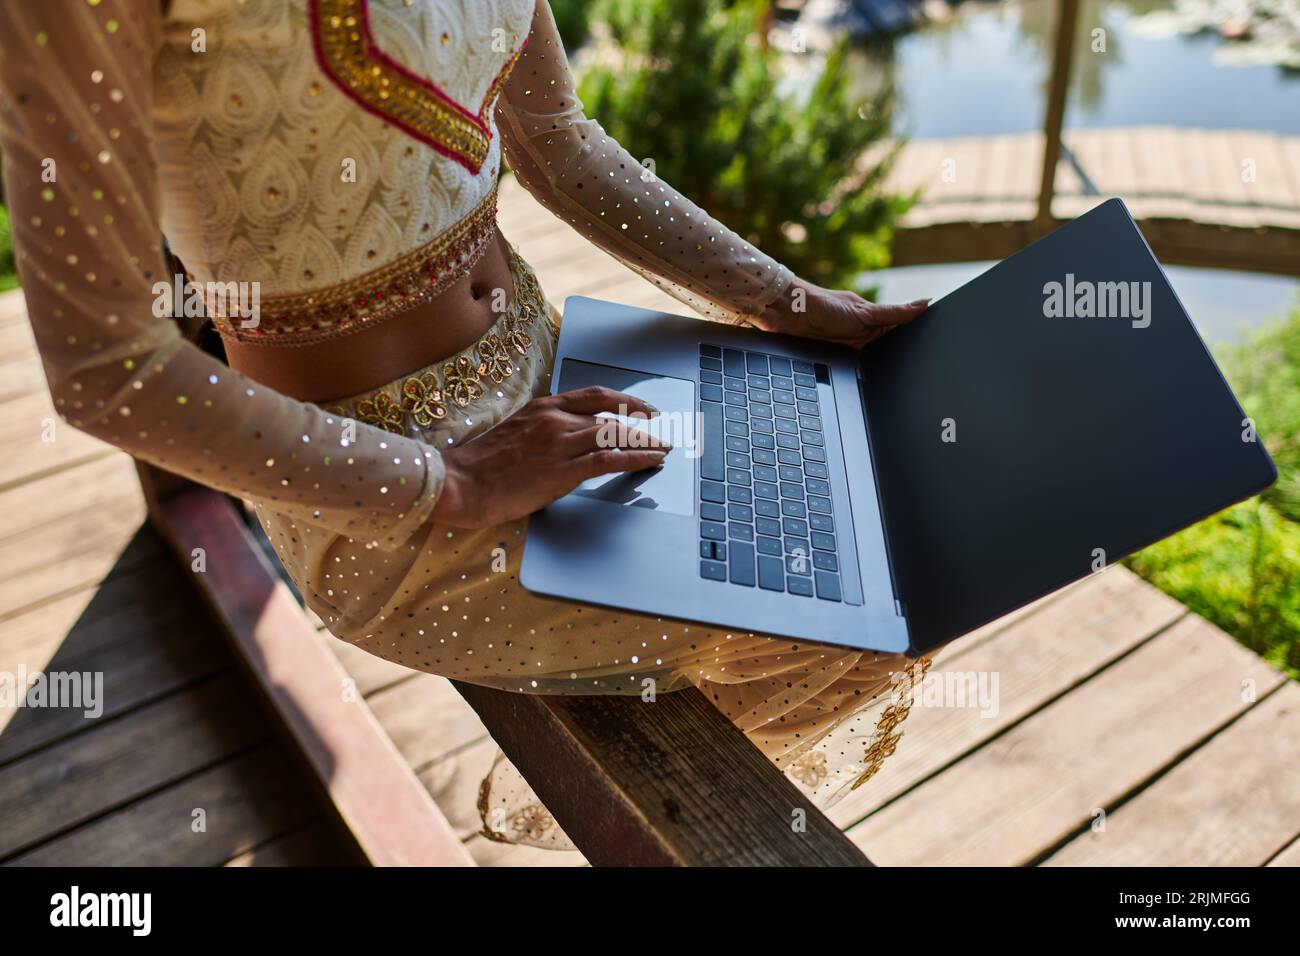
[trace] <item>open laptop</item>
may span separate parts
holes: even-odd
[[[675,445],[661,469],[596,478],[531,517],[520,581],[540,594],[737,630],[889,652],[924,653],[1271,485],[1277,471],[1123,203],[1110,199],[931,305],[918,320],[858,350],[574,297],[567,300],[552,384],[557,393],[596,383],[641,397],[664,413],[640,427],[656,430]]]

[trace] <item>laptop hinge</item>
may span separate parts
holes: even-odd
[[[859,360],[856,367],[857,379],[857,388],[861,405],[864,425],[867,435],[868,450],[871,458],[872,475],[877,497],[878,509],[884,538],[887,563],[894,600],[896,615],[906,620],[906,604],[901,598],[894,562],[887,511],[884,500],[871,430],[871,423],[866,398],[865,381],[863,371],[863,360]]]

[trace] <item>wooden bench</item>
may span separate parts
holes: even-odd
[[[595,865],[871,865],[863,853],[695,689],[662,695],[650,706],[637,698],[528,696],[459,683],[458,690],[585,857]],[[366,858],[374,865],[474,865],[463,844],[358,695],[349,691],[351,681],[257,544],[237,501],[147,465],[139,466],[150,519],[185,568],[193,568],[197,549],[202,549],[204,570],[191,575],[250,674],[319,781]]]

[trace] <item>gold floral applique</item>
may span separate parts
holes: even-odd
[[[447,411],[444,394],[433,372],[426,372],[421,375],[408,378],[403,382],[401,407],[417,426],[425,428],[446,417]]]
[[[357,406],[356,418],[364,423],[398,434],[405,434],[403,409],[389,397],[387,393],[381,392],[372,398],[361,401]]]
[[[462,355],[453,363],[443,364],[442,373],[445,391],[458,406],[463,408],[484,395],[484,388],[479,379],[485,370],[482,365],[476,367],[467,356]]]
[[[498,384],[511,375],[515,370],[505,345],[500,336],[494,333],[486,336],[481,342],[478,349],[481,361],[479,367],[483,374],[491,378],[493,382]]]
[[[799,757],[792,765],[789,772],[792,777],[810,789],[815,789],[830,774],[826,754],[818,750],[810,750]]]
[[[512,834],[516,840],[530,840],[535,843],[541,840],[551,830],[555,827],[555,821],[552,815],[539,803],[533,803],[522,808],[511,817],[509,823]]]
[[[872,740],[864,753],[863,763],[865,768],[862,774],[855,780],[850,789],[857,789],[875,775],[888,757],[894,753],[902,734],[894,731],[909,715],[913,701],[912,692],[928,671],[932,663],[929,658],[919,657],[907,670],[902,672],[897,680],[894,694],[895,698],[881,713],[874,731]]]

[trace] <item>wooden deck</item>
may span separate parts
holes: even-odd
[[[1064,154],[1057,166],[1052,214],[1058,221],[1073,218],[1111,195],[1123,198],[1162,261],[1173,264],[1245,269],[1300,276],[1300,138],[1258,131],[1157,127],[1124,127],[1063,131]],[[1044,135],[1033,133],[959,139],[914,140],[905,146],[888,185],[901,193],[920,192],[920,202],[905,216],[895,248],[896,265],[1006,257],[1031,240],[1043,151]]]
[[[102,715],[88,719],[80,708],[0,708],[0,863],[27,865],[299,865],[351,863],[356,853],[310,778],[274,730],[274,718],[263,707],[180,568],[164,555],[160,540],[144,524],[144,506],[132,461],[124,455],[58,422],[53,441],[43,441],[43,428],[54,418],[19,292],[0,296],[0,566],[0,680],[38,671],[102,674]]]
[[[1300,865],[1300,689],[1221,632],[1122,568],[1113,568],[964,638],[946,650],[931,674],[996,675],[1000,690],[995,714],[969,708],[915,707],[898,750],[875,779],[836,806],[831,815],[878,864],[1192,864]],[[200,605],[150,532],[140,530],[144,511],[131,463],[122,455],[60,424],[56,442],[41,442],[41,430],[51,411],[18,295],[0,297],[0,424],[0,501],[7,519],[0,535],[0,673],[21,667],[104,671],[106,711],[97,722],[63,711],[0,711],[0,860],[11,862],[324,863],[345,860],[350,851],[279,741]],[[495,750],[479,720],[446,680],[389,664],[322,633],[399,750],[482,865],[582,865],[581,855],[502,846],[477,835],[476,790]],[[578,293],[681,312],[679,305],[583,241],[506,180],[502,188],[501,227],[536,269],[553,302]],[[207,810],[208,833],[189,830],[194,808]]]

